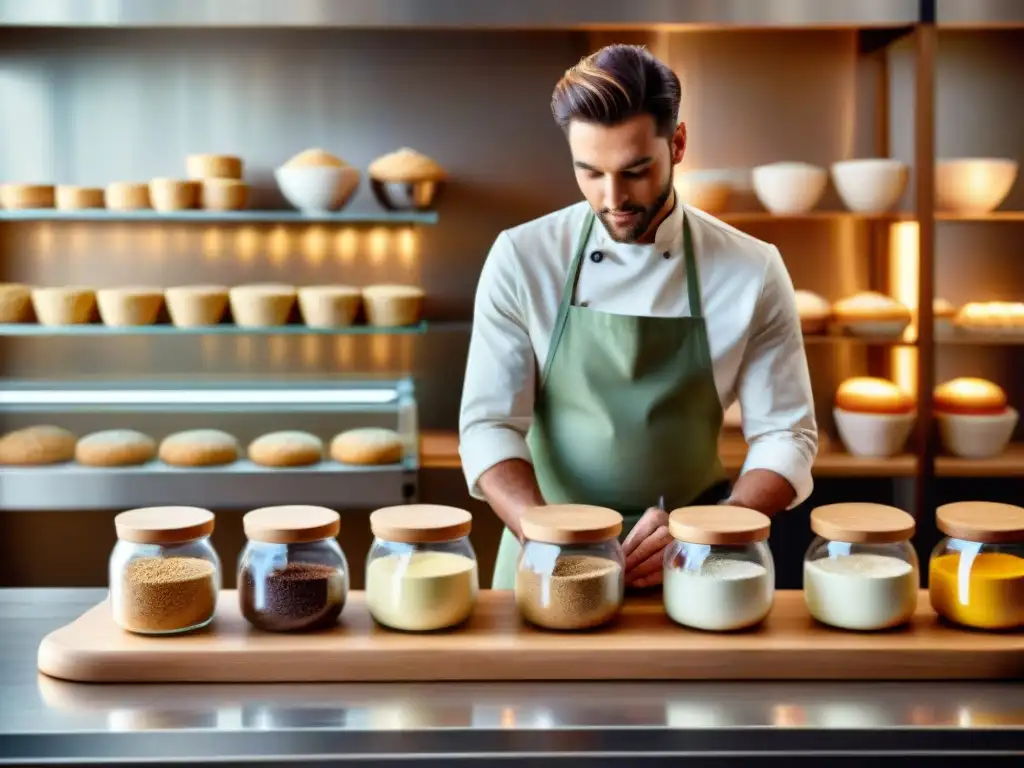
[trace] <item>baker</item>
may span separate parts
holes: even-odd
[[[811,491],[817,432],[808,370],[792,283],[777,249],[677,200],[672,169],[685,157],[687,126],[678,120],[681,84],[672,70],[641,47],[614,44],[583,59],[556,84],[550,106],[566,135],[583,201],[500,233],[487,257],[478,285],[460,417],[460,455],[471,494],[487,501],[506,526],[496,564],[493,588],[513,588],[520,543],[519,518],[526,508],[547,503],[581,503],[615,508],[625,516],[626,585],[642,587],[661,583],[663,548],[670,542],[666,510],[685,505],[728,502],[774,515],[801,502]],[[740,477],[731,488],[717,451],[724,409],[738,399],[748,454]]]

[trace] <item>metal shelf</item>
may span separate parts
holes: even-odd
[[[382,466],[351,466],[328,461],[308,467],[271,469],[243,460],[223,467],[191,468],[174,467],[158,462],[135,467],[115,468],[96,468],[70,464],[28,468],[0,467],[0,511],[21,511],[111,510],[165,504],[192,505],[216,509],[250,508],[279,504],[317,504],[348,509],[406,503],[415,498],[417,490],[417,461],[410,459],[403,464]]]
[[[230,324],[190,327],[180,327],[166,323],[161,324],[130,326],[109,326],[99,323],[50,326],[33,323],[0,324],[0,336],[45,336],[49,337],[70,336],[213,336],[217,335],[240,336],[318,335],[325,336],[355,336],[424,334],[428,329],[428,322],[422,321],[412,326],[385,327],[362,325],[354,325],[342,327],[318,328],[298,324],[263,327],[244,327]]]
[[[194,210],[171,212],[159,212],[154,210],[118,211],[103,209],[61,210],[51,209],[0,210],[0,221],[18,222],[47,221],[143,222],[169,223],[239,223],[344,224],[368,224],[391,225],[411,224],[432,225],[438,222],[438,214],[434,211],[343,211],[320,214],[310,214],[297,211],[279,210],[214,211]]]

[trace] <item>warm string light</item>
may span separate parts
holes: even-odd
[[[283,226],[276,226],[268,238],[267,247],[271,264],[277,268],[282,268],[288,260],[291,250],[291,239],[289,234]]]
[[[892,296],[912,310],[915,319],[908,333],[917,334],[916,311],[918,307],[919,267],[919,231],[917,222],[899,222],[890,227],[890,245],[889,280]],[[903,390],[912,395],[917,394],[917,350],[913,348],[895,348],[890,353],[893,372],[893,381]]]

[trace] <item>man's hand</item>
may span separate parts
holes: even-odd
[[[672,540],[668,530],[668,513],[664,510],[652,507],[647,510],[624,541],[623,546],[625,557],[625,579],[627,586],[644,587],[661,584],[663,575],[663,550]]]

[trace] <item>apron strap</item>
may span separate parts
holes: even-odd
[[[691,228],[688,216],[684,212],[683,228],[684,252],[686,280],[691,316],[695,318],[702,318],[703,314],[699,276],[697,268]]]
[[[556,350],[563,332],[570,307],[573,303],[575,292],[579,277],[585,249],[595,222],[596,215],[589,209],[581,230],[574,257],[569,269],[569,277],[566,281],[563,291],[550,341],[541,381],[546,380]]]

